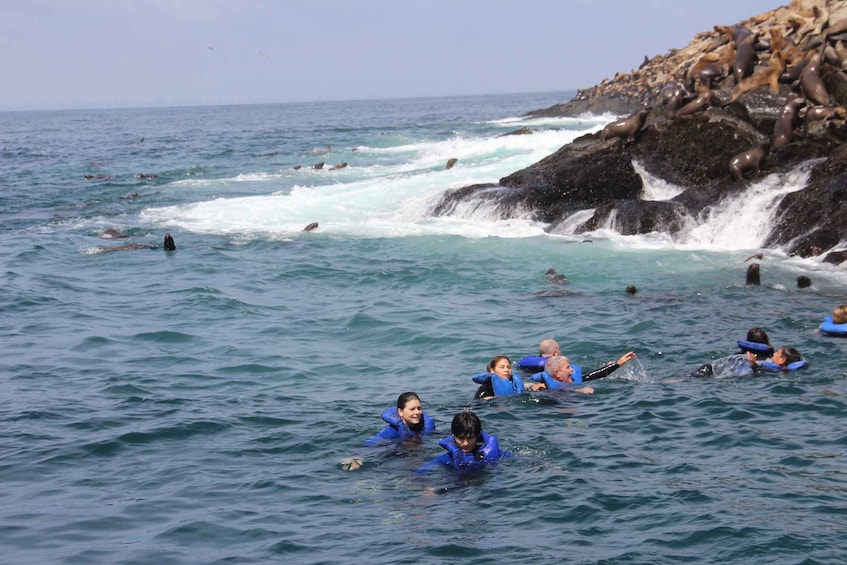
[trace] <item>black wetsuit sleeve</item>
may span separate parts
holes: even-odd
[[[473,399],[482,399],[486,397],[490,397],[494,396],[493,386],[490,379],[478,387]]]
[[[606,365],[587,374],[584,374],[582,380],[586,382],[606,377],[615,371],[620,367],[615,361]]]

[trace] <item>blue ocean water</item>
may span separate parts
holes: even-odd
[[[746,258],[761,250],[775,199],[802,186],[809,167],[751,184],[745,195],[692,220],[685,234],[621,237],[611,224],[589,235],[562,228],[553,233],[523,216],[504,220],[489,202],[470,204],[443,218],[431,211],[445,190],[496,180],[538,160],[580,135],[600,129],[611,116],[526,120],[521,114],[568,100],[572,92],[492,96],[248,106],[0,113],[0,335],[3,353],[0,362],[0,541],[5,563],[327,563],[350,559],[372,563],[841,563],[847,548],[847,484],[844,358],[847,340],[823,337],[814,329],[844,299],[844,269],[764,250],[761,286],[745,286]],[[473,374],[483,371],[492,355],[530,355],[545,337],[555,337],[571,360],[590,370],[633,349],[638,359],[595,385],[594,395],[525,395],[473,405]],[[481,475],[460,479],[447,472],[415,477],[414,469],[441,451],[437,444],[456,412],[469,407],[516,457]],[[701,364],[729,356],[752,325],[765,327],[775,345],[795,345],[811,363],[805,371],[765,377],[681,378]],[[416,390],[440,431],[415,449],[363,449],[361,443],[381,429],[380,414],[405,390]],[[645,199],[665,199],[679,190],[645,174]],[[342,471],[340,461],[350,455],[363,455],[366,464],[355,472]],[[556,287],[543,277],[551,266],[567,276],[569,285]],[[175,236],[177,251],[160,248],[166,231]],[[798,275],[810,276],[813,287],[797,289]],[[142,248],[108,252],[108,248],[130,243]],[[110,228],[130,237],[104,240]]]

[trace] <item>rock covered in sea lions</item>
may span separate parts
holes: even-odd
[[[843,181],[836,163],[846,166],[847,150],[841,149],[847,139],[844,111],[833,108],[847,107],[847,75],[839,69],[842,60],[835,48],[846,50],[838,33],[827,37],[826,29],[847,31],[847,2],[830,3],[823,0],[794,0],[788,4],[731,26],[719,26],[695,36],[688,46],[644,60],[637,71],[618,74],[591,88],[580,90],[570,102],[526,114],[530,117],[578,115],[587,111],[627,115],[654,106],[647,128],[639,130],[638,143],[610,144],[602,141],[614,132],[586,135],[533,165],[502,178],[499,183],[466,187],[448,192],[436,207],[436,214],[447,213],[465,200],[482,199],[494,202],[501,217],[530,213],[534,219],[549,223],[549,230],[574,229],[569,219],[575,212],[593,208],[593,216],[575,229],[577,233],[602,226],[613,219],[622,233],[678,229],[685,217],[698,217],[705,209],[746,188],[742,177],[753,172],[788,172],[800,167],[813,168],[808,186],[784,197],[766,246],[783,246],[787,251],[804,256],[822,254],[847,239],[847,211],[835,195],[842,192]],[[667,202],[640,201],[641,179],[629,164],[634,161],[654,176],[680,186],[683,192]],[[753,66],[734,74],[727,71],[737,59],[736,47],[752,48]],[[829,101],[809,83],[805,89],[800,82],[801,69],[809,76],[819,77]],[[678,112],[668,112],[668,105],[676,88]],[[830,57],[821,59],[816,74],[812,72],[822,49]],[[816,122],[813,116],[831,116]],[[771,140],[770,153],[764,140]],[[620,136],[629,139],[629,130]]]

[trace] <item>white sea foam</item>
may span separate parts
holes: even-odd
[[[641,199],[651,201],[664,201],[669,200],[682,193],[685,189],[676,185],[674,185],[647,172],[641,164],[634,160],[632,164],[637,174],[642,178],[643,186]]]
[[[398,237],[422,234],[456,234],[472,237],[531,237],[543,234],[548,226],[532,221],[529,213],[512,212],[513,219],[503,220],[498,204],[481,198],[455,206],[448,217],[431,217],[432,208],[448,191],[476,184],[497,184],[500,178],[541,160],[585,133],[599,131],[614,115],[588,115],[572,118],[505,119],[493,122],[506,133],[525,126],[531,133],[516,135],[490,134],[481,137],[459,132],[444,140],[403,142],[385,147],[361,145],[352,153],[350,167],[337,171],[317,171],[305,166],[299,170],[248,171],[226,179],[183,179],[164,186],[164,190],[190,188],[208,196],[204,201],[143,210],[142,219],[157,225],[205,233],[279,237],[298,232],[309,222],[319,221],[323,233],[364,237]],[[590,233],[589,237],[626,241],[631,245],[651,247],[662,246],[723,250],[752,249],[760,247],[769,232],[777,202],[786,194],[804,187],[810,167],[805,167],[792,174],[772,175],[750,185],[744,192],[706,210],[700,218],[689,218],[689,226],[675,238],[662,233],[623,237],[607,227]],[[650,175],[637,161],[633,165],[644,181],[643,200],[667,201],[684,190]],[[555,227],[556,236],[573,236],[594,211],[584,209]],[[250,194],[232,196],[233,187],[248,185]],[[459,159],[452,169],[446,170],[446,161],[452,158]]]
[[[779,201],[787,194],[800,190],[806,185],[811,167],[806,166],[784,174],[771,174],[759,181],[750,183],[744,191],[728,198],[716,205],[707,209],[693,228],[677,240],[681,243],[694,246],[728,250],[749,249],[757,249],[762,246],[774,222]]]

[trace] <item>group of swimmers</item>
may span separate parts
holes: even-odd
[[[497,461],[504,457],[510,457],[512,453],[500,449],[497,438],[483,431],[481,420],[473,411],[466,410],[456,414],[451,424],[451,435],[440,440],[439,445],[447,451],[436,457],[418,469],[419,474],[425,473],[435,468],[443,466],[451,467],[460,473],[470,472]],[[396,409],[389,408],[383,412],[382,417],[388,425],[374,437],[366,441],[364,445],[369,446],[392,442],[398,443],[417,440],[423,436],[433,434],[436,428],[434,420],[423,412],[420,398],[415,392],[404,392],[398,397]],[[364,462],[362,457],[356,456],[342,460],[342,469],[352,471],[360,468]]]
[[[580,367],[571,364],[567,357],[562,356],[559,344],[554,339],[545,339],[539,343],[539,355],[522,358],[517,365],[524,369],[535,368],[542,369],[531,375],[529,383],[525,384],[521,378],[513,374],[511,360],[505,355],[497,355],[488,363],[487,372],[472,376],[472,381],[480,385],[474,396],[475,400],[488,400],[492,398],[544,390],[555,391],[567,389],[590,395],[595,390],[588,386],[576,387],[583,383],[606,377],[637,356],[631,351],[593,371],[583,374]],[[417,473],[424,473],[438,467],[450,467],[460,473],[473,472],[512,454],[499,448],[497,437],[484,432],[479,417],[469,409],[455,415],[451,424],[451,435],[440,440],[439,445],[446,451],[419,468]],[[796,349],[790,346],[772,347],[766,331],[758,326],[748,330],[746,340],[737,340],[740,352],[728,358],[733,375],[788,371],[804,367],[808,364]],[[396,408],[387,408],[381,416],[388,425],[363,445],[370,446],[386,443],[417,440],[436,431],[435,421],[423,412],[420,398],[415,392],[404,392],[398,398]],[[704,364],[687,377],[715,377],[714,364]],[[342,460],[342,468],[351,471],[360,468],[363,463],[363,457],[352,457]],[[847,304],[836,307],[832,318],[847,325]]]
[[[719,373],[728,376],[742,376],[763,373],[776,373],[805,368],[808,364],[796,348],[788,346],[773,347],[765,330],[759,327],[749,329],[745,340],[737,341],[741,353],[711,363],[703,364],[697,370],[685,376],[692,377],[712,377]],[[716,367],[721,367],[721,371],[716,371]]]
[[[634,352],[628,352],[614,362],[608,363],[596,370],[583,375],[579,367],[571,365],[568,359],[561,355],[561,350],[556,340],[548,339],[540,342],[538,359],[542,359],[541,370],[532,375],[532,383],[525,385],[519,376],[513,375],[511,359],[503,355],[495,356],[487,366],[488,372],[475,375],[471,378],[480,386],[474,399],[482,400],[522,393],[526,391],[559,390],[572,385],[605,377],[636,357]],[[435,468],[444,466],[451,467],[459,473],[473,472],[512,454],[499,448],[497,437],[486,433],[478,416],[470,410],[464,410],[454,416],[451,426],[451,435],[440,440],[439,445],[446,451],[417,469],[419,473],[425,473]],[[363,444],[368,447],[384,443],[409,441],[434,433],[436,428],[434,420],[423,412],[420,398],[415,392],[404,392],[398,398],[396,408],[385,409],[381,418],[389,425]],[[341,468],[352,471],[360,468],[364,459],[358,456],[343,459]],[[590,387],[573,388],[579,392],[590,394],[595,391]]]

